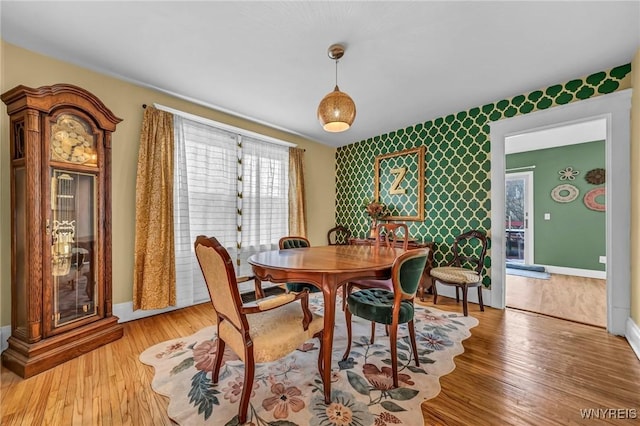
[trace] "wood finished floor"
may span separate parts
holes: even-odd
[[[506,306],[516,308],[601,327],[606,327],[607,316],[606,297],[606,280],[556,274],[551,274],[549,280],[510,275],[506,275]]]
[[[479,312],[477,305],[470,305],[470,315],[479,319],[480,324],[472,330],[472,336],[463,343],[466,352],[455,358],[456,369],[441,379],[442,392],[436,397],[421,404],[426,425],[504,425],[637,424],[638,420],[581,420],[580,409],[596,408],[635,409],[640,412],[640,362],[624,338],[608,335],[603,329],[516,310],[498,310],[487,308],[485,312]],[[119,340],[25,381],[2,367],[0,378],[0,425],[172,425],[166,414],[167,399],[153,392],[150,387],[153,370],[137,361],[139,353],[149,346],[175,337],[188,335],[212,323],[212,310],[207,303],[161,315],[125,323],[125,336]],[[441,297],[437,309],[460,311],[453,299]]]

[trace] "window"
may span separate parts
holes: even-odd
[[[276,249],[279,238],[288,233],[288,147],[264,141],[252,136],[246,136],[174,115],[175,139],[174,206],[177,306],[184,306],[209,300],[209,295],[193,251],[193,243],[198,235],[215,236],[225,247],[236,264],[236,275],[249,275],[252,267],[246,262],[249,256],[260,251]],[[241,290],[254,288],[252,282],[246,284]]]

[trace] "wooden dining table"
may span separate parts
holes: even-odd
[[[252,266],[254,274],[261,280],[279,283],[290,282],[299,282],[310,283],[322,291],[324,304],[323,363],[323,382],[325,403],[329,404],[331,400],[331,365],[336,307],[336,298],[339,288],[351,280],[360,279],[385,279],[390,278],[392,264],[397,256],[405,251],[400,248],[389,248],[382,246],[332,245],[290,249],[273,250],[258,253],[251,256],[248,261]]]

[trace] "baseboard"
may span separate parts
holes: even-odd
[[[638,358],[640,360],[640,327],[629,317],[626,322],[626,329],[625,336],[630,345]]]
[[[152,310],[133,310],[133,302],[131,301],[112,305],[114,306],[112,308],[113,315],[118,317],[120,323],[139,319],[164,313],[172,311],[183,308],[185,306],[178,306]]]
[[[548,265],[541,265],[545,267],[547,272],[554,274],[569,275],[590,278],[602,279],[606,279],[606,271],[602,271],[590,270],[574,268],[563,267]]]
[[[0,351],[3,351],[8,348],[8,339],[11,335],[11,325],[6,326],[0,327]]]

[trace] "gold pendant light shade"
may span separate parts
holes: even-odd
[[[340,91],[337,82],[337,68],[338,60],[344,55],[345,47],[339,44],[334,44],[328,48],[328,56],[335,61],[336,67],[336,84],[334,90],[325,96],[321,101],[317,110],[317,116],[324,130],[328,132],[340,132],[348,130],[351,126],[356,116],[356,110],[355,103],[349,95]]]
[[[338,86],[335,86],[335,89],[324,97],[319,104],[317,112],[318,119],[322,125],[324,130],[330,132],[341,132],[349,129],[355,118],[356,114],[356,109],[355,104],[349,95],[339,90]]]

